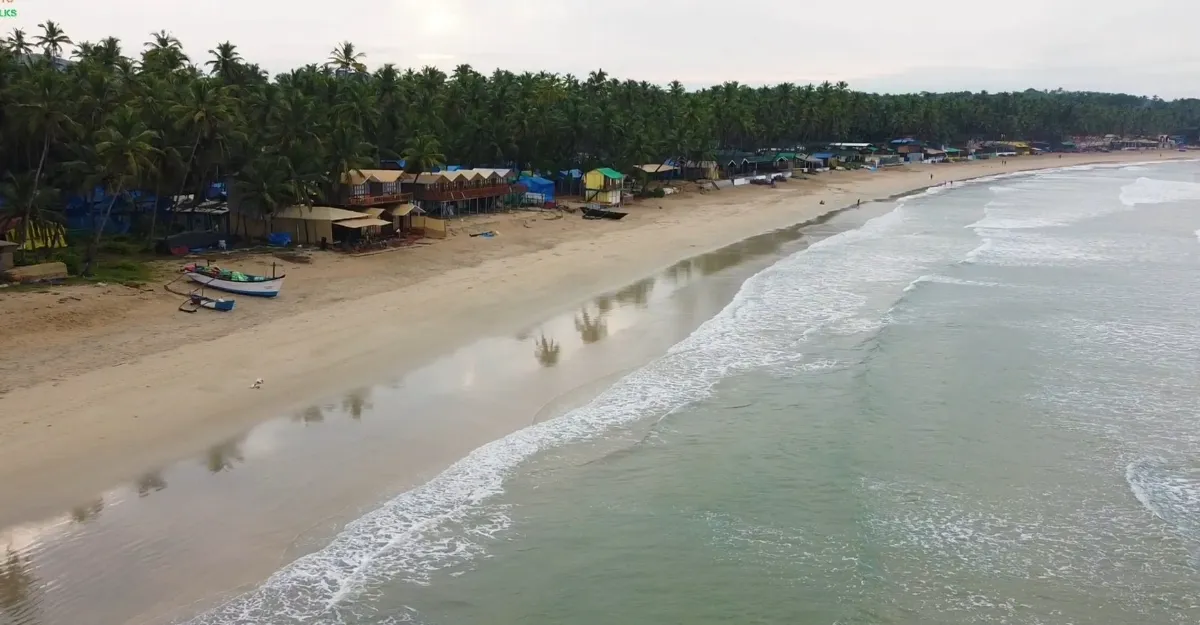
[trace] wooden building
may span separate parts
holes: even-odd
[[[622,201],[622,191],[625,175],[610,168],[599,168],[587,172],[585,176],[585,185],[584,202],[606,205],[620,205]]]

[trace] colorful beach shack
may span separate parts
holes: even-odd
[[[623,183],[625,175],[610,168],[605,167],[592,170],[585,175],[585,185],[584,202],[613,206],[621,204]]]

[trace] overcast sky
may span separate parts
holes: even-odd
[[[513,71],[542,70],[581,75],[600,67],[613,76],[664,83],[677,79],[692,88],[734,80],[746,83],[846,81],[855,89],[886,92],[1043,88],[1119,91],[1170,98],[1200,96],[1200,45],[1193,34],[1200,29],[1200,0],[806,0],[733,2],[712,0],[169,0],[12,0],[19,17],[0,20],[0,28],[21,27],[32,33],[46,19],[57,21],[76,42],[118,36],[128,51],[140,50],[152,31],[166,29],[180,39],[195,62],[207,60],[207,50],[225,39],[234,42],[244,56],[274,73],[312,62],[323,62],[337,42],[349,39],[364,51],[371,69],[389,61],[401,67],[433,65],[449,70],[463,62],[487,73],[499,66]]]

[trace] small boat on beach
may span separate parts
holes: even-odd
[[[227,312],[233,310],[235,304],[235,300],[217,299],[211,298],[196,292],[189,294],[189,299],[179,306],[179,310],[190,313],[195,312],[201,308],[205,308],[216,311]]]
[[[629,213],[617,211],[599,208],[584,207],[582,211],[584,219],[603,219],[620,220]]]
[[[281,288],[285,276],[270,277],[247,274],[240,272],[222,269],[216,266],[198,266],[194,264],[189,264],[183,268],[184,274],[191,280],[204,286],[232,293],[262,297],[273,297],[277,296]]]

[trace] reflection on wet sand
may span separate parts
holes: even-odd
[[[623,304],[641,307],[645,307],[649,300],[649,295],[653,290],[656,280],[653,276],[631,284],[615,293],[614,296],[617,301]]]
[[[71,511],[70,515],[72,520],[77,523],[84,523],[97,517],[103,510],[105,505],[103,498],[97,498],[87,504],[75,507]]]
[[[312,424],[324,422],[324,412],[322,406],[318,405],[312,405],[298,412],[293,416],[292,421],[307,425]]]
[[[244,437],[238,437],[214,446],[207,451],[204,463],[210,473],[219,473],[230,470],[244,459],[241,449],[241,444]]]
[[[9,623],[16,625],[32,625],[39,621],[35,613],[37,602],[34,596],[42,586],[34,575],[28,557],[7,548],[5,557],[0,560],[0,617],[0,622]]]
[[[535,357],[544,367],[552,367],[558,363],[561,351],[561,347],[557,342],[542,335],[535,343]]]
[[[153,492],[161,491],[167,487],[167,483],[159,471],[154,471],[146,474],[137,480],[136,485],[136,489],[139,497],[144,497]]]
[[[575,326],[584,344],[592,344],[601,340],[607,336],[607,325],[602,315],[591,316],[585,308],[575,319]]]
[[[349,392],[343,399],[342,404],[342,408],[354,421],[360,421],[364,410],[369,410],[374,407],[370,400],[371,389],[367,388],[362,388]]]

